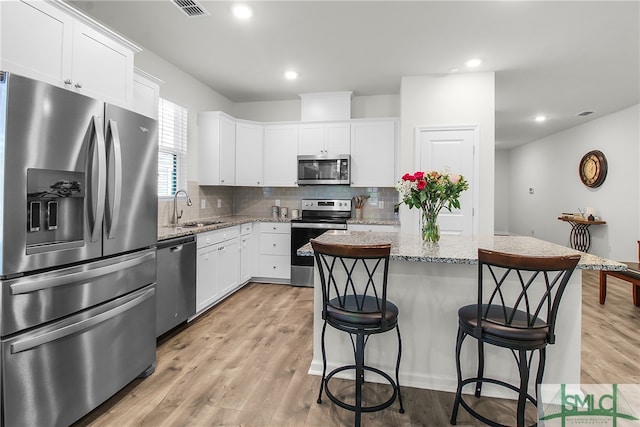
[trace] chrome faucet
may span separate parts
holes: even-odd
[[[174,224],[177,228],[179,221],[183,214],[183,210],[181,208],[180,213],[178,213],[177,206],[177,198],[179,194],[180,193],[184,193],[187,199],[187,206],[191,206],[192,202],[186,190],[179,190],[175,192],[174,197]]]

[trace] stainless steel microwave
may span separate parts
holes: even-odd
[[[298,155],[298,185],[350,185],[350,174],[351,162],[350,155]]]

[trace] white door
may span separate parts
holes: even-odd
[[[474,148],[476,144],[478,132],[477,126],[452,128],[418,128],[417,136],[416,158],[418,162],[417,169],[422,171],[433,170],[458,175],[463,175],[469,183],[469,190],[462,192],[460,196],[460,209],[453,209],[450,213],[446,208],[442,209],[438,218],[441,234],[473,234],[474,190]],[[416,211],[416,217],[420,216]],[[419,229],[417,223],[415,229]]]

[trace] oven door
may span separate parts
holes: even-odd
[[[346,224],[326,223],[315,223],[291,222],[291,284],[297,286],[302,286],[313,287],[314,256],[298,256],[296,253],[298,249],[308,243],[310,239],[316,238],[328,230],[346,230]]]

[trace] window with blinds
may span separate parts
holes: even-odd
[[[186,189],[186,162],[187,140],[187,109],[171,102],[165,99],[160,98],[159,103],[159,137],[158,160],[158,196],[161,197],[173,196],[178,189]]]

